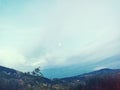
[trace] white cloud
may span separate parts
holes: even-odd
[[[26,61],[24,56],[22,54],[17,52],[12,49],[13,50],[9,49],[0,49],[0,65],[13,68],[18,68],[18,66],[20,66],[24,65]]]
[[[75,63],[87,63],[88,61],[93,62],[101,60],[115,54],[119,53],[119,42],[120,34],[119,27],[118,22],[119,24],[119,18],[118,14],[120,13],[117,9],[112,2],[103,1],[97,1],[93,0],[92,2],[87,0],[84,1],[80,0],[58,0],[53,3],[37,1],[31,2],[26,3],[24,7],[23,8],[22,6],[18,14],[14,14],[9,16],[0,17],[0,46],[2,49],[0,52],[0,56],[1,64],[12,67],[14,66],[15,67],[19,66],[20,67],[19,63],[25,67],[34,67],[39,65],[45,68],[47,67],[58,66],[70,65]],[[10,50],[4,49],[5,48],[10,48]],[[26,62],[28,64],[23,64]],[[72,59],[77,59],[78,60],[74,60]]]
[[[109,68],[107,67],[106,67],[102,66],[104,67],[100,66],[101,67],[97,67],[92,70],[98,70],[106,68]]]

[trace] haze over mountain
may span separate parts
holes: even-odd
[[[11,0],[0,0],[0,65],[16,69],[22,71],[32,71],[36,67],[41,66],[41,69],[44,75],[50,78],[61,77],[72,76],[104,68],[111,68],[113,69],[120,68],[120,24],[120,0]]]

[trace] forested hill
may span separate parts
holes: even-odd
[[[23,73],[19,71],[17,71],[13,69],[8,68],[0,66],[0,90],[120,90],[120,69],[103,69],[96,71],[72,77],[68,77],[59,79],[51,79],[53,80],[43,77],[44,76],[35,75],[27,73]]]
[[[24,73],[19,71],[17,71],[13,69],[8,68],[0,66],[0,90],[47,90],[47,88],[50,88],[50,85],[49,85],[51,82],[52,81],[47,78],[40,76],[35,76],[28,73]]]

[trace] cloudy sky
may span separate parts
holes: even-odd
[[[35,67],[40,66],[43,71],[47,70],[50,71],[55,68],[62,68],[65,74],[66,67],[77,66],[84,69],[89,71],[88,64],[92,70],[97,70],[103,68],[119,68],[120,60],[120,4],[120,0],[0,0],[0,65],[16,69],[22,71],[32,71]]]

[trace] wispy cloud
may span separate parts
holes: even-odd
[[[119,14],[120,14],[118,2],[119,4],[120,2],[116,0],[114,1],[102,1],[104,0],[98,1],[93,0],[93,2],[86,0],[85,1],[79,0],[50,0],[52,1],[47,0],[43,1],[44,0],[38,0],[34,1],[32,0],[17,2],[19,1],[14,1],[10,3],[7,1],[4,2],[1,0],[0,5],[0,13],[1,11],[0,18],[0,61],[1,65],[12,67],[21,70],[25,70],[21,66],[29,70],[39,65],[44,69],[46,68],[67,66],[80,63],[85,65],[90,62],[91,64],[96,62],[103,61],[107,58],[115,55],[120,53],[119,47],[120,43],[119,18]]]

